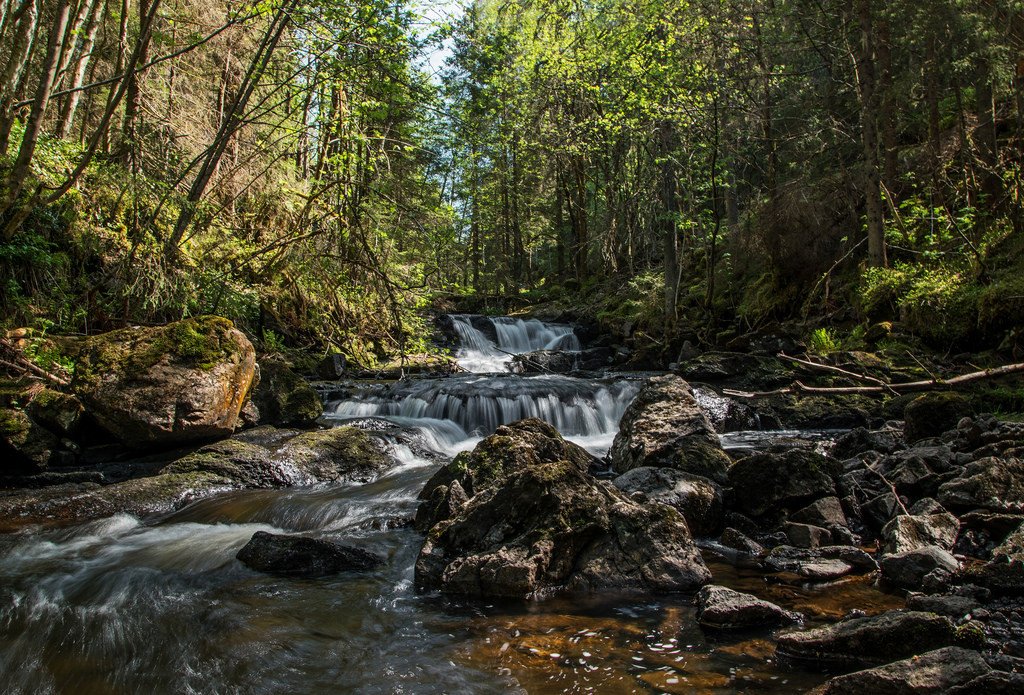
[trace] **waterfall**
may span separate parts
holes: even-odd
[[[642,380],[626,379],[589,380],[559,375],[530,376],[498,375],[475,376],[469,375],[440,380],[425,379],[371,387],[351,397],[327,403],[324,416],[335,421],[380,416],[398,422],[432,428],[432,423],[453,423],[470,437],[487,436],[499,426],[527,417],[535,417],[550,423],[569,439],[577,440],[597,453],[603,453],[610,445],[623,413],[642,385]],[[450,425],[446,425],[445,441],[451,441]]]
[[[545,323],[535,319],[525,319],[510,317],[489,317],[466,315],[451,315],[453,326],[459,337],[460,345],[456,356],[460,366],[471,372],[478,373],[504,372],[513,355],[542,350],[580,351],[581,345],[570,324]],[[475,325],[483,322],[493,333],[497,341],[492,341],[485,332]]]

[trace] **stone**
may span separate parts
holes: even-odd
[[[256,376],[255,350],[249,340],[226,319],[209,316],[180,321],[156,328],[127,328],[70,342],[65,347],[76,362],[71,388],[89,414],[103,429],[127,446],[146,447],[229,436],[239,423],[239,414]]]
[[[764,566],[768,571],[794,573],[806,578],[818,581],[828,581],[857,572],[869,572],[877,569],[877,564],[871,556],[858,548],[845,546],[825,546],[813,549],[801,548],[783,545],[773,548],[764,560]]]
[[[849,619],[806,631],[786,633],[778,637],[778,655],[788,660],[846,667],[879,664],[906,657],[925,651],[957,644],[957,627],[948,618],[931,613],[911,611],[890,611],[876,616]]]
[[[869,500],[861,506],[862,518],[870,528],[879,531],[901,511],[900,502],[893,492],[885,492]]]
[[[437,524],[454,516],[462,509],[469,500],[468,496],[458,480],[454,480],[448,485],[442,484],[434,487],[428,499],[418,507],[414,521],[414,527],[417,531],[425,532]]]
[[[810,692],[814,695],[876,695],[883,692],[889,695],[932,695],[943,693],[961,692],[960,688],[964,687],[963,693],[987,693],[994,692],[986,687],[978,688],[993,670],[977,652],[957,647],[945,647],[881,666],[831,678],[826,684]]]
[[[297,374],[283,360],[270,358],[259,361],[260,378],[259,383],[253,391],[252,400],[259,410],[261,424],[304,427],[313,425],[323,413],[322,402],[318,393],[311,387],[307,381]]]
[[[697,621],[702,627],[717,629],[743,629],[769,627],[801,621],[800,615],[746,593],[742,593],[722,586],[709,585],[702,588],[696,596],[697,606]]]
[[[959,563],[951,554],[941,548],[930,546],[883,557],[880,564],[882,576],[887,582],[899,588],[908,589],[920,589],[926,576],[935,570],[940,569],[953,573],[959,569]]]
[[[32,420],[56,435],[60,437],[75,437],[78,432],[85,406],[74,395],[45,388],[35,395],[26,406],[26,411]]]
[[[946,482],[939,487],[937,498],[944,506],[952,510],[964,510],[985,509],[996,512],[1021,513],[1024,509],[1024,462],[1019,458],[986,457],[969,464],[960,477]]]
[[[346,571],[363,571],[375,569],[383,564],[382,559],[367,551],[324,539],[269,533],[259,530],[236,555],[237,559],[250,568],[265,573],[289,577],[315,578],[333,575]]]
[[[930,612],[945,616],[957,621],[962,620],[981,605],[977,599],[971,596],[951,595],[931,595],[916,593],[909,596],[907,600],[907,608],[916,611]]]
[[[970,403],[963,395],[953,392],[930,392],[917,397],[904,408],[904,436],[907,443],[912,443],[928,437],[937,437],[948,430],[952,430],[962,418],[972,414]]]
[[[796,523],[813,525],[827,528],[833,525],[846,526],[847,521],[839,498],[834,496],[820,499],[790,515],[789,520]]]
[[[820,498],[835,496],[836,488],[833,477],[840,472],[838,462],[814,452],[794,449],[779,453],[756,453],[735,463],[728,471],[728,484],[732,487],[735,506],[739,511],[755,518],[779,513],[786,509],[799,509]]]
[[[711,422],[696,400],[688,383],[675,375],[652,377],[625,411],[609,454],[609,459],[614,470],[621,473],[643,466],[672,468],[708,478],[720,484],[725,481],[730,460],[723,450]]]
[[[739,551],[748,555],[755,556],[761,555],[765,549],[761,545],[738,530],[728,526],[723,532],[720,539],[720,543],[724,546]]]
[[[183,457],[163,468],[160,474],[183,474],[201,472],[214,474],[245,488],[275,488],[314,483],[317,479],[290,463],[273,456],[267,448],[248,442],[230,439],[207,445],[194,452]]]
[[[838,459],[843,460],[854,457],[867,452],[876,452],[887,454],[892,452],[899,448],[902,438],[899,432],[890,429],[878,430],[869,430],[864,427],[857,427],[838,438],[832,448],[831,455]]]
[[[806,524],[790,523],[784,524],[784,531],[791,545],[800,548],[812,549],[821,546],[830,544],[832,539],[829,531],[823,528]]]
[[[318,364],[316,369],[316,373],[319,378],[330,381],[339,379],[346,374],[347,364],[346,358],[343,354],[334,352],[326,355]]]
[[[0,462],[0,475],[23,475],[37,473],[47,469],[55,451],[61,446],[56,436],[32,420],[22,409],[14,407],[0,408]]]
[[[960,523],[955,516],[943,510],[935,513],[916,515],[899,515],[888,522],[883,528],[881,533],[883,553],[891,555],[926,547],[935,546],[950,551],[955,546],[960,527]]]
[[[1015,562],[1024,564],[1024,523],[1022,523],[1016,529],[1006,536],[1002,543],[993,550],[993,560],[1007,562]]]
[[[612,484],[628,495],[641,492],[647,500],[660,502],[676,508],[686,520],[692,534],[699,536],[708,536],[718,531],[723,524],[723,496],[721,487],[709,479],[677,470],[664,468],[640,467],[631,470],[616,478]]]
[[[274,459],[285,465],[293,466],[304,475],[321,482],[357,481],[366,482],[375,478],[384,470],[392,466],[395,462],[388,454],[381,440],[360,429],[347,426],[304,432],[288,440],[274,454]]]
[[[473,450],[459,457],[428,483],[428,503],[436,488],[455,479],[471,497],[456,515],[430,528],[416,564],[415,577],[417,589],[477,596],[500,597],[544,596],[560,590],[576,593],[606,590],[662,593],[694,590],[711,580],[683,517],[673,508],[657,502],[638,504],[608,482],[598,481],[589,474],[590,456],[564,439],[549,425],[533,418],[500,427]]]

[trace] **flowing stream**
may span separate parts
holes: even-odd
[[[0,537],[0,693],[268,693],[743,692],[796,693],[822,682],[824,675],[781,669],[773,661],[770,641],[750,636],[707,636],[698,628],[687,597],[560,599],[542,602],[485,602],[417,594],[412,587],[413,565],[423,538],[405,524],[415,511],[417,494],[439,463],[472,446],[500,424],[528,416],[541,417],[600,457],[608,450],[622,413],[643,382],[627,375],[598,379],[502,374],[510,354],[537,349],[580,349],[570,327],[531,321],[458,316],[453,321],[462,339],[458,361],[475,373],[449,378],[363,384],[340,390],[327,402],[325,419],[333,424],[386,420],[408,432],[416,446],[395,445],[397,465],[373,483],[233,492],[206,499],[164,518],[140,520],[124,515],[63,529],[30,529]],[[235,554],[257,530],[305,533],[360,545],[387,558],[382,570],[315,580],[280,579],[251,571],[235,560]],[[717,582],[744,589],[814,616],[835,618],[852,609],[881,610],[889,600],[855,577],[821,589],[798,584],[766,585],[758,574],[712,563]]]

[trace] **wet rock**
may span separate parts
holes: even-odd
[[[245,488],[275,488],[317,482],[314,478],[290,464],[275,459],[269,450],[259,445],[233,439],[227,439],[203,447],[170,464],[160,471],[164,474],[181,474],[197,472],[212,473]]]
[[[937,498],[946,507],[953,510],[971,510],[980,508],[998,512],[1024,512],[1024,461],[1018,458],[1007,458],[987,457],[969,464],[960,477],[945,483],[939,488]]]
[[[455,459],[449,470],[473,496],[455,516],[431,527],[416,565],[416,585],[421,589],[480,596],[525,597],[562,589],[579,593],[606,589],[655,592],[694,590],[711,580],[682,516],[674,508],[658,503],[637,504],[609,483],[595,480],[588,472],[590,456],[574,454],[578,448],[564,441],[553,428],[537,420],[525,420],[501,427],[470,453]],[[570,458],[558,458],[559,453],[569,453]]]
[[[948,695],[976,695],[980,693],[987,695],[1018,695],[1024,691],[1024,673],[992,670],[963,684],[948,689]]]
[[[989,590],[992,595],[1018,597],[1024,596],[1024,564],[1018,561],[994,560],[981,565],[967,568],[958,576],[959,581],[972,584]]]
[[[836,497],[826,497],[818,500],[790,515],[789,519],[792,522],[823,527],[828,527],[833,525],[846,526],[847,522],[840,500]]]
[[[287,363],[279,359],[264,359],[259,362],[260,374],[259,383],[253,391],[252,400],[259,410],[261,423],[277,426],[310,426],[322,415],[323,409],[320,397],[307,381],[293,371]]]
[[[339,379],[346,374],[347,364],[347,359],[343,354],[337,353],[330,353],[323,358],[318,364],[316,370],[316,374],[319,378],[330,381]]]
[[[875,531],[879,531],[902,510],[899,499],[891,492],[886,492],[869,500],[861,506],[862,517],[866,524]]]
[[[84,412],[84,407],[77,397],[72,394],[59,392],[49,388],[45,388],[33,397],[26,407],[26,411],[32,420],[56,435],[60,437],[75,437],[78,433],[79,426]]]
[[[0,408],[0,472],[0,476],[21,475],[36,473],[46,470],[50,463],[54,453],[60,446],[57,437],[36,423],[19,407]]]
[[[732,487],[735,505],[738,510],[755,518],[778,513],[785,509],[798,509],[817,499],[835,496],[836,488],[833,476],[839,474],[839,465],[837,461],[809,451],[799,450],[790,450],[780,453],[758,453],[740,460],[728,471],[728,484]]]
[[[786,523],[784,526],[784,531],[790,544],[795,547],[801,548],[812,549],[822,546],[831,544],[832,540],[830,532],[826,529],[808,524]]]
[[[960,394],[952,392],[934,392],[921,395],[909,403],[904,410],[904,437],[909,444],[925,438],[939,436],[945,431],[953,429],[961,419],[972,414],[969,401]]]
[[[891,584],[897,587],[907,589],[921,589],[926,576],[937,569],[952,573],[958,571],[959,563],[951,554],[940,548],[929,546],[884,557],[880,563],[883,578]]]
[[[948,551],[953,549],[959,532],[960,524],[956,517],[941,508],[929,514],[899,515],[886,524],[881,533],[883,544],[882,549],[885,554],[896,554],[925,547],[936,546]]]
[[[834,677],[824,685],[812,691],[813,695],[876,695],[881,692],[890,695],[932,695],[943,693],[961,692],[960,687],[967,687],[962,693],[989,693],[987,689],[974,689],[973,684],[986,680],[993,670],[977,652],[956,647],[945,647],[878,667]]]
[[[739,352],[707,352],[683,362],[677,368],[677,373],[687,380],[715,383],[725,382],[746,388],[775,387],[791,383],[796,373],[777,358],[752,355]]]
[[[375,555],[359,548],[342,545],[328,540],[299,536],[276,534],[258,531],[236,555],[237,559],[250,568],[262,572],[281,576],[311,578],[328,576],[347,571],[362,571],[375,569],[383,564],[383,560]]]
[[[762,554],[765,549],[761,545],[738,530],[729,526],[723,532],[720,539],[720,543],[724,546],[739,551],[748,555],[755,556]]]
[[[239,422],[239,414],[256,375],[255,352],[249,340],[226,319],[208,316],[185,320],[155,328],[129,328],[86,338],[66,346],[76,360],[72,389],[98,425],[128,446],[149,446],[216,438],[229,435]]]
[[[892,611],[875,616],[850,619],[831,625],[800,632],[791,632],[778,637],[778,655],[790,660],[830,665],[855,666],[885,663],[897,659],[911,656],[920,652],[955,645],[957,641],[957,628],[948,618],[931,613],[911,611]]]
[[[663,468],[641,467],[629,471],[615,479],[612,484],[629,496],[640,493],[648,500],[660,502],[676,508],[686,520],[693,535],[700,536],[709,536],[722,527],[723,515],[723,497],[721,487],[707,478],[672,469]]]
[[[993,559],[996,561],[1024,563],[1024,523],[1022,523],[1015,530],[1008,534],[1001,544],[993,550]]]
[[[428,498],[418,508],[415,516],[414,527],[417,531],[425,532],[437,524],[458,514],[468,501],[469,497],[457,479],[447,485],[443,484],[434,487]]]
[[[706,628],[721,629],[744,629],[776,626],[782,624],[800,622],[801,615],[784,609],[770,602],[759,599],[752,595],[739,592],[725,587],[712,585],[703,587],[697,594],[697,619],[699,624]]]
[[[343,426],[324,430],[304,432],[287,441],[274,454],[274,459],[284,465],[294,466],[302,474],[321,482],[335,482],[345,480],[369,481],[395,463],[385,450],[381,441],[364,431],[353,427]]]
[[[667,467],[706,477],[719,483],[724,483],[730,460],[722,449],[712,424],[697,402],[689,385],[678,376],[653,377],[639,393],[624,414],[609,455],[614,470],[621,473],[643,466]]]
[[[832,449],[831,455],[838,459],[843,460],[871,451],[883,453],[891,453],[901,446],[902,433],[890,429],[880,430],[869,430],[864,427],[857,427],[838,438]]]
[[[541,350],[515,355],[512,359],[509,366],[510,371],[520,374],[541,373],[567,373],[577,370],[594,371],[606,368],[615,361],[615,351],[607,347],[598,347],[579,351],[553,350]]]
[[[977,599],[971,596],[951,595],[930,595],[917,593],[909,596],[907,602],[907,608],[916,611],[930,612],[945,616],[957,621],[966,617],[981,605]]]
[[[779,546],[773,549],[764,560],[764,566],[770,572],[789,572],[816,581],[828,581],[857,572],[868,572],[877,569],[877,564],[871,556],[858,548],[845,546],[825,546],[813,549],[799,548],[791,546]]]

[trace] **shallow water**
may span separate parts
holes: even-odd
[[[553,418],[579,442],[600,456],[610,446],[620,414],[639,387],[636,380],[580,380],[509,376],[373,387],[328,409],[339,423],[347,417],[383,416],[412,433],[413,446],[395,444],[397,466],[372,483],[232,492],[201,501],[171,515],[142,521],[124,515],[65,529],[30,529],[0,537],[0,693],[206,693],[245,692],[359,693],[800,692],[824,680],[825,675],[787,669],[775,663],[769,634],[707,635],[696,625],[690,597],[555,599],[542,602],[488,602],[416,594],[412,569],[423,537],[408,527],[419,491],[440,462],[472,446],[495,425],[485,399],[537,406],[539,415]],[[249,571],[233,557],[258,530],[305,533],[358,545],[387,558],[381,570],[314,580],[281,579]],[[855,608],[876,613],[899,603],[858,578],[817,587],[786,577],[770,582],[756,572],[710,562],[716,582],[742,589],[808,614],[812,621],[837,618]],[[430,413],[429,388],[448,397],[444,413]],[[513,408],[496,406],[499,421],[517,414]],[[418,398],[427,405],[417,413],[411,404]]]

